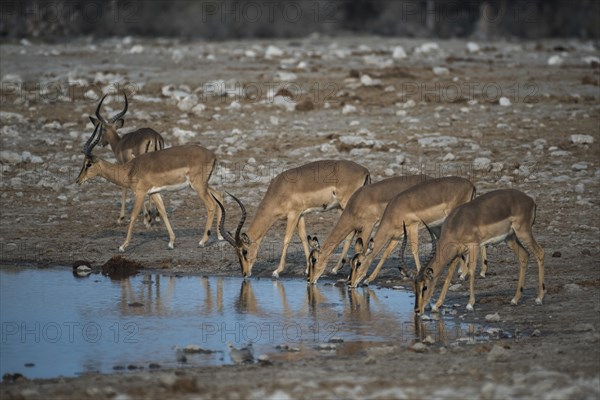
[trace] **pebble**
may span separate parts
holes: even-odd
[[[507,97],[501,97],[499,100],[499,105],[502,106],[511,106],[512,103],[511,102]]]
[[[583,289],[578,284],[572,283],[568,283],[564,285],[565,292],[573,294],[574,293],[578,293],[582,292]]]
[[[428,345],[426,345],[422,343],[418,342],[416,343],[410,347],[410,351],[411,350],[417,353],[424,353],[428,351],[429,350],[427,346]]]
[[[429,335],[422,340],[423,345],[424,344],[431,345],[435,343],[435,341],[433,337]]]
[[[541,336],[541,333],[539,329],[535,329],[531,334],[532,337],[537,337]]]
[[[484,170],[486,171],[490,169],[491,161],[489,158],[483,157],[477,157],[473,162],[473,166],[475,170]]]
[[[346,114],[355,113],[357,110],[358,109],[354,106],[349,104],[345,104],[342,110],[342,114]]]
[[[564,62],[564,58],[559,55],[553,55],[548,59],[547,64],[551,66],[559,66],[563,64]]]
[[[418,141],[419,145],[423,147],[446,147],[456,145],[458,144],[458,140],[456,137],[448,136],[429,136],[427,137],[419,138]]]
[[[593,332],[595,330],[593,324],[589,323],[580,323],[578,324],[577,324],[573,327],[574,331],[579,332],[586,332],[591,331]]]
[[[321,344],[316,348],[320,351],[332,351],[337,349],[337,345],[336,344],[324,343],[325,344]]]
[[[445,161],[452,161],[456,159],[455,155],[449,152],[444,156],[442,160]]]
[[[374,86],[379,85],[381,84],[381,80],[376,79],[372,79],[369,75],[365,74],[363,74],[360,79],[362,85],[365,86]]]
[[[418,54],[427,54],[439,51],[439,46],[437,43],[433,42],[426,42],[416,48],[415,49],[415,53]]]
[[[345,341],[342,338],[338,337],[334,337],[336,336],[332,337],[327,341],[330,343],[342,343]]]
[[[275,57],[279,57],[283,56],[284,52],[279,48],[273,45],[269,45],[266,50],[265,53],[265,58],[267,59],[271,59]]]
[[[434,74],[439,76],[443,75],[447,75],[450,73],[449,68],[436,66],[432,70]]]
[[[570,136],[570,141],[575,144],[591,144],[594,142],[594,138],[590,135],[576,134]]]
[[[488,354],[487,357],[487,361],[490,362],[505,362],[509,360],[510,358],[510,352],[502,347],[497,345],[494,345],[492,349]]]
[[[466,44],[467,50],[470,53],[476,53],[480,51],[480,47],[477,43],[473,42],[469,42]]]
[[[458,283],[450,286],[448,290],[453,292],[462,290],[462,284]]]
[[[497,312],[493,314],[489,314],[485,316],[485,320],[488,322],[498,322],[500,321],[500,317],[498,313]]]
[[[392,58],[397,59],[403,59],[407,57],[407,55],[404,48],[401,46],[397,46],[393,49]]]
[[[552,253],[552,257],[555,258],[559,258],[563,255],[562,254],[560,251],[556,251]]]
[[[576,171],[588,170],[588,163],[583,161],[582,161],[572,165],[571,168]]]
[[[394,175],[394,170],[390,168],[388,168],[384,170],[384,172],[385,176],[390,177]]]

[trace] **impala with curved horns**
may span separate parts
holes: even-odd
[[[538,294],[535,303],[541,305],[546,290],[544,280],[544,251],[534,238],[532,230],[536,215],[536,203],[531,197],[515,189],[503,189],[489,192],[455,209],[448,217],[442,226],[441,235],[436,250],[434,246],[432,253],[437,253],[418,274],[414,282],[415,300],[415,314],[422,314],[433,293],[438,279],[445,266],[451,264],[439,298],[431,311],[437,311],[442,305],[458,261],[467,256],[470,281],[470,296],[466,309],[472,312],[475,301],[474,288],[474,274],[479,249],[487,244],[496,244],[504,241],[519,259],[519,276],[515,295],[511,301],[512,305],[517,305],[522,295],[529,256],[528,247],[534,254],[538,264]]]
[[[125,164],[114,164],[93,156],[91,152],[101,139],[100,129],[102,124],[99,124],[83,147],[84,163],[76,182],[81,184],[91,178],[99,176],[119,186],[131,189],[135,195],[135,201],[126,238],[119,249],[122,253],[129,244],[135,222],[144,202],[145,196],[149,195],[156,206],[169,234],[169,249],[174,247],[175,235],[171,227],[160,192],[178,190],[191,186],[197,193],[207,208],[207,218],[204,234],[198,245],[203,246],[208,240],[215,212],[217,208],[213,198],[222,198],[221,194],[211,187],[208,183],[216,163],[215,155],[210,150],[198,145],[189,145],[173,147],[160,151],[141,154]]]
[[[244,277],[250,276],[261,243],[267,232],[276,221],[286,219],[287,223],[279,266],[272,274],[276,279],[284,269],[287,249],[296,229],[302,242],[308,274],[309,256],[309,247],[307,239],[304,216],[308,212],[319,210],[328,210],[336,208],[343,210],[353,193],[359,188],[370,183],[370,175],[367,169],[352,161],[336,160],[321,160],[284,171],[272,180],[264,197],[260,203],[253,219],[245,233],[240,233],[246,218],[245,208],[240,200],[230,194],[242,209],[242,215],[234,238],[221,231],[225,239],[234,247],[240,263]],[[225,212],[222,201],[218,201],[220,207],[225,219]],[[350,242],[350,236],[345,239]]]
[[[96,118],[89,116],[90,120],[95,127],[101,124],[100,141],[100,145],[104,147],[109,144],[113,152],[118,163],[123,164],[140,155],[149,152],[162,150],[164,147],[164,139],[159,133],[150,128],[142,128],[125,134],[121,137],[117,132],[124,124],[124,117],[128,109],[128,101],[126,93],[123,93],[125,105],[123,110],[107,120],[100,113],[101,108],[104,101],[108,94],[103,96],[98,105],[95,114]],[[117,224],[121,224],[125,217],[125,206],[127,189],[123,187],[122,192],[121,208]],[[144,222],[147,227],[151,225],[153,218],[153,213],[146,209],[146,205],[144,205]]]
[[[349,234],[351,238],[358,237],[363,243],[368,241],[375,226],[379,222],[386,207],[390,200],[398,194],[414,186],[432,178],[426,175],[414,175],[389,178],[357,189],[348,202],[346,207],[332,231],[321,246],[312,251],[309,260],[309,266],[308,281],[315,280],[321,276],[325,269],[328,261],[336,248]],[[343,266],[349,246],[344,246],[340,259],[331,272],[336,274]],[[318,242],[317,238],[313,236],[310,240]]]
[[[357,240],[357,253],[352,260],[351,267],[350,286],[355,287],[363,280],[370,266],[379,252],[384,249],[383,255],[377,267],[366,280],[367,285],[376,278],[383,263],[399,243],[399,239],[403,236],[403,226],[406,225],[409,240],[417,271],[421,270],[418,255],[418,231],[428,225],[432,227],[439,227],[454,208],[470,201],[474,198],[476,191],[474,186],[469,180],[454,176],[434,179],[417,185],[395,196],[389,203],[384,212],[378,229],[373,239],[365,247],[361,240]]]

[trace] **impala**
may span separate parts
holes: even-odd
[[[85,157],[83,166],[76,182],[80,184],[94,177],[99,176],[119,186],[131,189],[135,195],[135,201],[126,238],[119,249],[122,253],[129,244],[135,222],[144,202],[144,198],[148,194],[157,207],[160,217],[163,219],[169,235],[169,249],[174,247],[175,235],[170,225],[164,205],[159,193],[165,190],[169,191],[182,189],[191,186],[203,201],[207,209],[208,213],[204,234],[199,244],[203,246],[209,237],[216,207],[213,197],[222,199],[222,195],[208,185],[216,160],[215,155],[207,149],[198,145],[190,145],[174,147],[160,151],[141,154],[125,164],[111,163],[92,155],[92,151],[101,139],[101,124],[99,124],[83,147]]]
[[[117,129],[121,128],[124,124],[124,116],[128,109],[128,100],[126,94],[123,92],[125,105],[123,110],[107,120],[101,116],[100,112],[102,104],[107,95],[103,96],[95,112],[96,118],[89,116],[90,120],[95,127],[102,124],[100,145],[104,147],[109,144],[113,152],[118,163],[123,164],[140,155],[149,152],[162,150],[164,147],[164,141],[161,135],[157,132],[150,128],[142,128],[132,132],[127,133],[121,137],[117,134]],[[127,189],[123,187],[122,192],[121,208],[117,224],[121,224],[125,217],[125,206]],[[153,219],[151,214],[144,205],[144,222],[148,228]]]
[[[414,287],[415,293],[415,311],[417,315],[422,314],[433,293],[438,277],[446,265],[451,264],[439,298],[431,311],[437,311],[443,302],[458,260],[466,256],[470,278],[470,298],[466,309],[472,310],[475,302],[474,289],[474,273],[479,248],[489,244],[496,244],[504,241],[519,259],[519,275],[516,293],[510,303],[517,305],[522,295],[529,256],[526,246],[532,251],[537,260],[539,278],[537,302],[541,306],[545,291],[543,258],[545,253],[533,236],[532,228],[536,215],[536,204],[532,198],[515,189],[505,189],[490,192],[478,197],[471,202],[456,208],[448,217],[442,227],[441,234],[437,247],[437,254],[417,276]]]
[[[221,224],[220,231],[226,241],[234,247],[241,266],[243,277],[250,277],[260,245],[267,232],[276,221],[286,219],[287,224],[283,241],[282,253],[278,267],[272,274],[276,279],[285,267],[286,252],[296,228],[301,239],[306,259],[307,271],[309,263],[309,247],[307,239],[304,216],[306,213],[317,210],[344,209],[352,194],[359,188],[370,183],[369,170],[351,161],[323,160],[310,163],[284,171],[272,180],[264,197],[260,203],[253,219],[245,233],[240,233],[246,218],[245,207],[239,199],[231,195],[241,208],[242,215],[234,237],[224,231]],[[225,211],[222,201],[217,201],[225,219]]]
[[[415,186],[395,196],[388,204],[381,218],[381,222],[373,239],[369,242],[368,246],[364,246],[362,241],[359,237],[356,245],[358,253],[352,258],[351,267],[350,286],[355,287],[362,281],[375,257],[381,250],[385,249],[379,264],[366,281],[367,284],[373,281],[377,275],[384,262],[398,244],[403,234],[404,225],[406,225],[408,239],[410,243],[417,270],[420,271],[420,263],[418,257],[418,234],[419,228],[424,228],[425,224],[432,227],[440,226],[453,209],[460,205],[472,200],[475,195],[475,188],[471,182],[466,179],[458,177],[446,177],[430,180]]]
[[[315,273],[308,273],[308,282],[315,281],[323,274],[330,257],[339,244],[347,237],[353,238],[357,236],[364,242],[368,241],[375,226],[381,218],[386,206],[393,197],[409,188],[432,178],[425,175],[414,175],[389,178],[357,189],[348,202],[346,207],[335,226],[321,247],[311,251],[311,257],[309,257],[309,269]],[[349,246],[343,246],[341,257],[332,271],[335,275],[343,266]],[[316,237],[312,239],[318,242]],[[346,244],[351,243],[346,240]]]

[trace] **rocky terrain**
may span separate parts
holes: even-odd
[[[316,357],[290,362],[277,361],[272,365],[231,366],[90,376],[47,380],[5,379],[0,386],[2,398],[281,398],[549,398],[597,398],[600,393],[600,314],[599,223],[600,62],[597,44],[567,40],[512,42],[427,41],[368,37],[322,37],[314,35],[305,39],[269,41],[184,42],[164,39],[144,40],[127,37],[100,41],[84,40],[66,44],[4,43],[0,48],[2,95],[0,116],[2,229],[0,235],[2,266],[54,267],[82,259],[99,266],[115,255],[127,228],[116,224],[121,192],[111,184],[99,179],[79,187],[75,183],[83,158],[81,147],[93,130],[88,118],[102,93],[128,92],[130,103],[123,132],[148,125],[162,133],[167,144],[199,143],[216,152],[219,162],[210,184],[241,197],[251,218],[271,179],[287,168],[322,158],[351,159],[369,168],[374,181],[396,175],[421,172],[436,176],[459,175],[471,179],[481,194],[497,188],[517,187],[535,198],[538,206],[534,232],[545,253],[547,295],[541,308],[534,303],[537,266],[530,260],[523,302],[517,308],[509,305],[517,280],[516,260],[505,244],[488,249],[490,272],[476,283],[478,297],[474,313],[465,313],[468,285],[458,285],[448,296],[446,304],[459,304],[457,318],[477,323],[496,311],[500,317],[494,325],[514,334],[491,344],[432,344],[418,350],[393,345],[333,358]],[[238,275],[239,265],[229,244],[212,240],[203,248],[197,247],[206,212],[194,192],[188,190],[163,195],[177,239],[174,250],[167,250],[167,233],[161,223],[148,230],[139,221],[125,256],[152,269],[208,275]],[[253,275],[269,277],[279,258],[283,224],[277,223],[266,238]],[[325,238],[337,215],[332,212],[308,215],[307,231]],[[301,278],[304,270],[302,249],[297,237],[289,251],[286,275]],[[397,254],[378,278],[381,285],[410,285],[397,276]],[[227,229],[234,229],[239,213],[234,202],[227,201]],[[109,116],[122,108],[122,97],[108,97],[104,111]],[[96,148],[95,155],[114,160],[109,149]]]

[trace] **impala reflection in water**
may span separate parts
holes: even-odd
[[[156,274],[145,274],[118,281],[94,274],[84,279],[77,279],[66,269],[43,270],[9,268],[0,270],[0,316],[2,329],[0,374],[21,372],[28,378],[70,376],[92,372],[110,373],[114,370],[148,368],[157,363],[161,368],[231,364],[227,350],[227,341],[240,347],[252,341],[255,355],[266,354],[273,360],[289,360],[317,354],[329,356],[351,353],[370,346],[388,343],[399,346],[411,345],[417,336],[436,335],[443,321],[414,325],[413,294],[404,290],[380,289],[350,289],[328,283],[307,286],[303,279],[275,281],[268,279],[246,280],[228,277],[171,276]],[[449,339],[468,333],[466,329],[449,318],[444,328]],[[187,355],[187,364],[178,363],[176,348],[184,348],[188,345],[196,345],[205,351]],[[333,338],[344,340],[333,351],[319,352],[317,347]],[[300,351],[288,352],[278,351],[277,346],[286,346]]]

